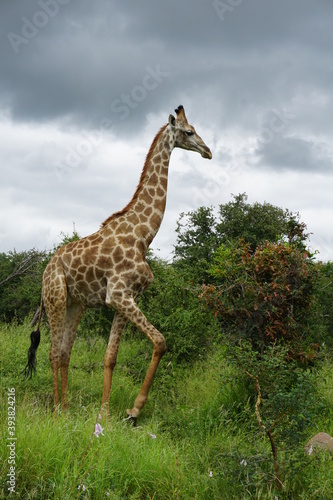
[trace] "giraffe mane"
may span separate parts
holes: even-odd
[[[153,152],[160,137],[168,125],[169,124],[165,124],[159,131],[156,135],[153,141],[146,157],[145,162],[141,174],[140,180],[135,192],[130,202],[121,210],[114,213],[105,220],[102,224],[103,227],[113,220],[126,213],[135,203],[138,197],[143,185],[148,167],[150,161],[153,155]]]

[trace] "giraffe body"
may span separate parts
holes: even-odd
[[[146,261],[145,254],[161,224],[166,205],[168,170],[171,153],[175,146],[199,152],[205,158],[212,158],[211,152],[187,121],[183,107],[179,106],[176,111],[177,118],[170,115],[168,124],[161,128],[153,141],[145,162],[138,187],[132,199],[124,209],[110,216],[95,233],[79,240],[68,244],[59,249],[46,267],[43,277],[42,301],[49,321],[52,337],[50,355],[50,360],[53,376],[53,388],[55,409],[59,404],[58,372],[60,368],[61,388],[61,402],[63,410],[68,408],[68,369],[71,352],[79,322],[88,307],[106,306],[114,309],[115,313],[104,361],[104,379],[102,405],[107,410],[110,395],[112,376],[116,361],[121,335],[126,322],[130,321],[150,339],[153,345],[153,355],[142,387],[132,409],[126,411],[129,416],[136,419],[145,403],[159,362],[166,350],[165,340],[161,333],[151,324],[137,306],[136,299],[149,285],[153,280],[153,275]]]

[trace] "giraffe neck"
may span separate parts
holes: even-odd
[[[103,225],[115,220],[132,222],[136,238],[140,240],[146,250],[159,230],[165,211],[167,193],[168,171],[171,153],[174,147],[174,138],[170,131],[170,127],[166,124],[158,133],[154,139],[147,155],[138,186],[129,204],[122,210],[112,215],[105,221]]]
[[[140,233],[140,237],[146,241],[146,246],[148,247],[159,230],[164,215],[166,204],[168,175],[170,157],[174,146],[173,139],[170,135],[169,125],[162,128],[155,138],[148,153],[142,173],[139,185],[136,193],[134,202],[132,206],[132,210],[140,220],[135,232]]]

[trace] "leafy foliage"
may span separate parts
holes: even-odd
[[[278,240],[286,234],[287,224],[289,216],[289,212],[268,203],[261,204],[257,203],[252,204],[247,203],[247,195],[245,193],[234,196],[234,200],[224,205],[219,205],[219,216],[220,220],[217,225],[217,231],[221,236],[222,243],[226,243],[236,239],[243,238],[250,246],[252,250],[265,241],[270,241],[274,242]]]
[[[199,299],[189,276],[189,270],[185,273],[181,273],[173,266],[157,258],[151,256],[148,261],[154,275],[154,282],[146,291],[139,300],[139,306],[152,324],[165,335],[169,355],[176,361],[185,360],[189,361],[205,353],[212,342],[212,338],[217,335],[217,324]]]
[[[212,207],[201,207],[197,210],[186,214],[182,213],[177,223],[176,231],[177,235],[177,243],[175,247],[175,262],[181,271],[189,267],[192,269],[192,277],[199,280],[208,276],[205,273],[209,266],[212,258],[216,249],[220,243],[216,228],[216,222]]]
[[[317,341],[320,343],[322,348],[328,347],[328,349],[332,349],[333,345],[333,262],[324,263],[320,262],[316,265],[317,277],[315,282],[314,299],[314,305],[316,314],[313,317],[312,326],[312,330],[316,332]]]
[[[221,245],[230,246],[234,240],[243,239],[253,251],[260,245],[266,241],[275,242],[284,241],[305,250],[304,242],[308,236],[305,232],[305,225],[299,219],[299,215],[267,203],[262,204],[258,203],[251,204],[247,203],[247,195],[243,193],[232,197],[232,201],[220,206],[216,215],[213,207],[202,207],[186,214],[182,213],[177,224],[177,241],[175,247],[175,264],[181,269],[190,265],[192,272],[192,276],[199,282],[207,282],[210,277],[209,268],[217,250]]]
[[[311,300],[315,276],[315,270],[311,260],[306,252],[302,252],[287,243],[266,243],[259,246],[254,251],[241,239],[238,244],[234,243],[228,247],[223,245],[218,250],[211,271],[217,285],[204,286],[203,296],[207,304],[214,309],[216,315],[220,317],[223,324],[234,336],[236,340],[242,338],[251,340],[253,348],[261,350],[267,345],[281,340],[293,342],[294,354],[304,359],[305,355],[302,351],[300,343],[305,336],[308,329],[307,320],[311,306]]]

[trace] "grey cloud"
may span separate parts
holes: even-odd
[[[49,0],[53,6],[58,5],[58,12],[52,18],[49,14],[46,25],[36,29],[36,35],[26,40],[27,44],[19,45],[16,55],[8,38],[10,32],[22,35],[25,22],[43,24],[35,13],[44,12],[47,0],[33,2],[12,2],[4,8],[2,19],[2,32],[6,40],[1,49],[3,69],[0,84],[4,106],[10,109],[13,119],[27,121],[59,120],[81,127],[95,127],[102,118],[111,116],[120,133],[140,121],[151,111],[158,112],[167,105],[178,105],[177,95],[184,93],[189,100],[200,99],[200,94],[209,93],[220,106],[219,115],[214,117],[218,124],[240,120],[237,105],[243,98],[267,107],[281,98],[291,100],[300,79],[313,79],[311,68],[313,61],[305,62],[310,43],[312,49],[332,46],[332,38],[326,30],[327,16],[322,15],[321,6],[333,13],[331,6],[326,2],[318,2],[315,7],[309,0],[305,1],[271,3],[258,1],[231,3],[222,23],[218,6],[224,2],[177,1],[165,2],[146,1],[138,3],[95,1],[69,1],[62,6],[57,0]],[[141,86],[148,66],[154,69],[158,66],[170,77],[140,101],[131,100],[131,120],[122,121],[121,114],[111,110],[112,103],[117,100],[128,107],[123,101],[136,87]],[[297,73],[293,72],[294,65],[300,57],[305,64]],[[325,86],[323,74],[319,84]]]
[[[263,185],[271,172],[302,172],[309,176],[324,173],[326,180],[325,189],[329,190],[332,167],[333,99],[332,95],[333,5],[332,0],[282,0],[278,2],[262,0],[209,0],[171,0],[167,2],[111,0],[15,0],[1,3],[0,34],[0,125],[4,144],[0,151],[2,181],[1,195],[23,228],[28,212],[45,233],[54,234],[55,227],[70,227],[74,219],[79,227],[97,227],[109,211],[120,209],[132,194],[120,177],[125,169],[134,189],[145,157],[133,168],[130,152],[144,147],[147,152],[154,135],[176,106],[184,104],[189,120],[212,149],[213,159],[209,166],[185,154],[171,158],[171,191],[168,201],[172,226],[176,212],[194,208],[199,202],[198,189],[209,204],[224,201],[230,188],[245,190],[242,181],[258,169]],[[82,154],[78,165],[59,182],[53,170],[55,161],[65,162],[69,149],[79,152],[88,145],[92,153]],[[285,123],[277,118],[278,113],[288,113],[294,117]],[[112,144],[122,141],[124,151],[113,151]],[[102,143],[92,145],[94,134],[103,136]],[[26,246],[34,246],[25,232]],[[315,210],[315,197],[307,210]],[[6,241],[15,243],[14,232]]]
[[[315,143],[311,141],[295,137],[285,137],[277,135],[268,144],[260,143],[256,152],[259,156],[261,165],[270,168],[275,168],[283,170],[309,171],[333,174],[333,159],[325,144],[319,143]]]

